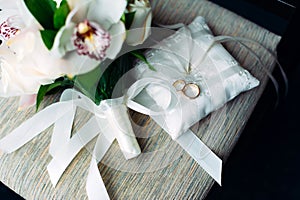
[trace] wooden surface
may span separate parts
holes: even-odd
[[[109,194],[112,199],[203,199],[206,195],[214,182],[190,156],[181,150],[175,142],[150,119],[137,113],[131,112],[133,126],[136,134],[140,137],[139,142],[143,151],[142,158],[125,162],[115,142],[99,166],[100,171]],[[46,168],[51,159],[48,150],[52,128],[51,127],[16,152],[0,156],[0,180],[26,199],[87,199],[85,186],[90,157],[89,148],[83,149],[68,168],[56,188],[51,185]],[[245,50],[234,44],[225,45],[238,61],[261,81],[261,85],[257,88],[241,95],[195,125],[193,129],[201,140],[225,161],[238,139],[245,125],[264,89],[268,78],[259,67],[255,66],[253,57]],[[162,1],[151,1],[154,9],[154,22],[169,24],[180,22],[189,23],[198,15],[204,16],[210,27],[215,35],[229,35],[250,38],[260,42],[273,50],[278,44],[280,37],[208,1],[193,1],[166,0]],[[17,98],[4,99],[0,98],[0,138],[10,133],[14,128],[34,114],[34,109],[17,112]],[[254,46],[255,52],[259,54],[267,64],[269,69],[273,68],[274,60],[263,50]],[[80,111],[77,118],[77,122],[74,129],[81,126],[89,117],[88,113]],[[58,100],[57,96],[48,97],[46,104]],[[152,157],[145,157],[145,152],[156,152],[156,154],[152,153]],[[141,164],[142,159],[147,162],[153,164]],[[141,138],[148,135],[149,139]],[[145,173],[133,173],[145,171]]]

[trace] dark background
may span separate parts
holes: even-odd
[[[268,84],[267,88],[259,102],[236,146],[224,166],[223,175],[223,186],[221,187],[215,184],[209,194],[206,200],[275,200],[279,199],[292,200],[299,200],[300,198],[300,132],[300,116],[299,96],[300,76],[300,63],[298,59],[300,51],[299,36],[299,5],[297,1],[285,1],[293,6],[288,5],[275,0],[257,1],[253,0],[237,1],[233,0],[229,1],[223,1],[213,0],[217,3],[234,11],[273,32],[283,36],[281,41],[277,48],[279,61],[283,66],[287,74],[289,81],[289,86],[288,95],[284,97],[284,85],[278,70],[275,70],[274,75],[279,82],[282,89],[280,98],[281,100],[278,107],[275,106],[276,100],[276,95],[272,83]]]
[[[280,83],[280,102],[278,106],[275,106],[276,98],[276,94],[271,82],[267,87],[236,146],[228,159],[224,165],[223,174],[223,186],[221,187],[215,184],[209,194],[206,200],[274,200],[279,199],[292,200],[296,200],[300,199],[300,133],[299,129],[300,119],[299,93],[300,79],[300,63],[296,58],[300,56],[299,31],[299,3],[295,0],[284,0],[285,3],[275,0],[211,0],[214,2],[250,20],[283,37],[278,47],[278,58],[280,62],[284,67],[289,79],[289,88],[288,95],[284,97],[284,85],[278,69],[274,71],[274,75]],[[0,183],[0,199],[21,199],[19,196]]]

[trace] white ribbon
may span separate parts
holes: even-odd
[[[93,154],[87,181],[87,192],[90,199],[109,199],[108,195],[98,169],[97,164],[105,154],[115,138],[117,139],[125,158],[128,159],[135,157],[141,153],[140,149],[133,132],[126,111],[126,106],[122,103],[121,99],[114,99],[101,102],[100,106],[96,106],[90,99],[78,92],[68,89],[62,94],[61,101],[47,107],[22,124],[10,134],[0,140],[0,149],[6,153],[10,153],[20,148],[50,126],[55,123],[54,131],[50,146],[50,154],[54,157],[47,167],[52,184],[55,186],[68,166],[81,149],[94,138],[98,137]],[[77,107],[80,107],[94,114],[94,115],[79,131],[70,138],[71,126],[73,124],[74,116]],[[114,132],[110,131],[114,128]],[[110,118],[115,117],[114,120]]]
[[[49,149],[49,153],[53,158],[47,167],[52,184],[56,186],[62,175],[66,169],[81,149],[87,145],[92,139],[97,138],[97,141],[94,147],[88,175],[87,179],[86,188],[89,199],[110,199],[102,179],[97,165],[101,160],[115,139],[117,139],[120,148],[126,159],[131,159],[139,155],[141,151],[134,134],[128,116],[126,106],[138,112],[151,116],[171,136],[173,140],[180,144],[185,151],[210,175],[221,185],[221,177],[222,161],[187,127],[184,129],[185,133],[173,131],[164,126],[161,119],[166,115],[171,116],[171,112],[181,112],[182,107],[178,105],[178,97],[176,92],[169,77],[156,72],[155,75],[151,74],[150,77],[144,77],[133,84],[128,90],[125,96],[115,99],[103,100],[98,106],[87,97],[77,91],[69,89],[64,91],[59,102],[53,104],[36,114],[18,127],[10,134],[0,140],[0,149],[7,153],[13,152],[20,148],[54,123],[54,127]],[[77,107],[79,107],[93,114],[92,118],[76,133],[71,138],[71,131]],[[143,103],[133,100],[145,90],[153,97],[148,99],[144,97]],[[172,60],[177,63],[176,66],[184,66],[185,61],[181,60],[175,56]],[[183,55],[188,52],[187,49],[175,48]],[[174,70],[166,68],[165,74],[173,74]],[[153,106],[155,107],[149,107],[152,98],[155,100]],[[186,110],[186,114],[192,115],[195,113],[190,113]],[[181,71],[175,73],[173,79]],[[176,115],[174,119],[170,118],[176,123]],[[187,42],[189,42],[190,35],[186,33],[189,36]]]
[[[127,95],[117,99],[104,100],[98,107],[88,98],[82,94],[74,90],[69,89],[64,91],[59,102],[51,105],[47,107],[22,124],[10,134],[0,140],[0,149],[7,153],[10,153],[20,148],[54,123],[55,124],[50,145],[49,152],[53,158],[47,167],[52,184],[55,186],[68,166],[81,149],[85,146],[92,140],[97,137],[97,141],[94,148],[89,170],[86,186],[87,193],[90,200],[99,199],[110,199],[97,166],[115,139],[117,140],[122,151],[126,159],[134,158],[140,154],[140,149],[135,137],[127,114],[127,110],[125,104],[130,108],[138,112],[152,116],[159,116],[173,108],[170,104],[160,111],[154,111],[132,100],[143,90],[149,86],[157,84],[162,84],[169,88],[170,96],[172,88],[165,81],[154,78],[144,78],[133,84],[128,90]],[[222,161],[203,143],[198,139],[196,135],[189,130],[184,134],[175,140],[220,184],[221,180],[221,175]],[[77,133],[70,137],[71,129],[77,107],[80,107],[94,114],[94,115]]]
[[[221,185],[222,161],[188,128],[195,123],[233,98],[242,91],[247,89],[244,84],[232,84],[243,79],[236,75],[240,72],[246,73],[247,81],[251,89],[260,83],[242,69],[225,49],[219,44],[213,46],[215,42],[203,18],[199,17],[187,27],[181,29],[168,39],[161,42],[157,47],[158,51],[151,51],[147,59],[152,66],[157,67],[157,71],[145,70],[143,65],[136,67],[141,79],[135,82],[128,90],[125,96],[115,99],[103,100],[98,107],[87,97],[77,91],[69,89],[63,92],[60,101],[47,107],[22,124],[10,134],[0,140],[0,149],[7,153],[13,152],[20,148],[54,123],[54,127],[49,149],[49,153],[53,158],[47,167],[52,184],[55,186],[68,166],[82,148],[95,138],[97,138],[93,151],[87,179],[86,188],[89,199],[110,199],[106,189],[97,165],[102,159],[115,139],[117,139],[120,148],[126,159],[137,157],[141,152],[132,129],[128,116],[126,106],[133,110],[150,116],[159,125],[213,178]],[[209,93],[200,98],[191,100],[180,96],[172,85],[177,80],[181,79],[201,86],[202,92]],[[92,113],[92,118],[76,133],[71,138],[71,131],[77,107],[81,108]],[[215,38],[221,41],[229,38],[223,37]],[[182,24],[177,25],[169,28],[180,28]],[[176,120],[183,120],[181,124]],[[203,62],[205,58],[209,59]]]
[[[221,185],[222,164],[222,160],[211,151],[189,128],[184,132],[179,134],[179,136],[175,135],[170,128],[165,126],[164,121],[164,117],[172,113],[181,112],[181,110],[185,108],[178,105],[180,95],[170,83],[169,81],[162,78],[166,77],[162,75],[158,75],[159,78],[143,78],[134,84],[136,84],[138,88],[142,88],[146,91],[141,96],[141,98],[137,98],[138,103],[133,101],[128,102],[127,106],[133,110],[151,116],[153,120],[165,130],[171,137],[175,141],[207,172],[217,183]],[[163,111],[150,112],[148,107],[153,107],[153,105],[157,106]],[[142,106],[139,103],[143,103],[143,107],[143,109],[138,109],[137,105]],[[180,123],[180,121],[174,121],[174,123]],[[168,102],[167,106],[163,101],[164,102]],[[135,90],[141,92],[143,90]],[[153,99],[155,99],[154,105],[153,103]],[[160,96],[163,99],[159,100]],[[140,84],[143,87],[139,87]],[[147,105],[147,108],[144,106]],[[135,97],[138,95],[134,95]]]

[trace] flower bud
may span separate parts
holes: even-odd
[[[135,0],[134,3],[130,3],[127,8],[129,12],[135,12],[134,18],[130,27],[130,30],[128,35],[127,36],[126,41],[129,45],[133,45],[133,46],[141,44],[147,39],[150,34],[151,28],[152,15],[151,8],[150,4],[148,0]]]

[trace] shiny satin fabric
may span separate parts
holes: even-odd
[[[167,112],[163,115],[151,117],[161,126],[175,139],[182,135],[194,124],[212,112],[219,108],[242,92],[249,90],[259,85],[259,81],[246,70],[240,66],[236,60],[231,56],[221,44],[214,42],[214,38],[203,17],[197,17],[191,24],[178,30],[175,34],[164,40],[147,52],[146,57],[148,61],[155,69],[155,71],[149,69],[147,65],[141,62],[135,67],[137,76],[140,79],[148,77],[154,77],[164,81],[168,84],[153,84],[145,89],[135,100],[147,107],[152,107],[155,105],[164,108],[168,101],[173,100],[174,109]],[[180,79],[186,83],[190,83],[196,85],[200,88],[200,93],[198,97],[193,99],[189,97],[181,91],[169,92],[165,92],[172,89],[165,86],[171,85]],[[171,99],[170,94],[176,97]]]

